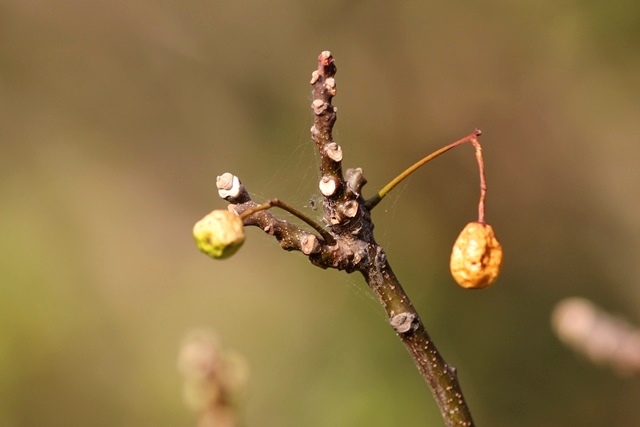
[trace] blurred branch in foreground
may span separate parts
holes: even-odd
[[[552,325],[555,332],[561,341],[577,352],[583,354],[594,364],[605,365],[613,369],[616,373],[625,375],[640,374],[640,328],[632,325],[621,317],[613,315],[601,309],[585,298],[571,297],[560,301],[554,309],[552,316]]]
[[[184,378],[184,396],[187,406],[199,415],[197,427],[235,427],[239,426],[237,412],[238,404],[248,378],[248,368],[243,358],[232,351],[223,349],[214,333],[202,330],[197,330],[189,333],[182,344],[178,358],[178,369]]]

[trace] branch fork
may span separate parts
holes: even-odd
[[[367,182],[361,168],[342,169],[343,149],[333,140],[332,131],[337,118],[337,109],[331,102],[337,91],[335,75],[337,71],[332,53],[325,51],[318,56],[318,65],[311,78],[313,123],[310,132],[321,158],[319,188],[323,196],[323,225],[318,224],[299,211],[277,199],[273,199],[261,204],[254,202],[238,177],[228,173],[219,176],[216,183],[220,197],[229,203],[228,209],[238,215],[245,226],[256,226],[277,239],[283,249],[301,251],[315,265],[324,269],[332,268],[349,272],[359,272],[377,296],[387,314],[390,325],[407,348],[420,372],[432,390],[447,426],[474,426],[471,414],[465,400],[454,368],[445,362],[429,336],[418,314],[394,273],[383,249],[375,240],[370,212],[397,184],[423,165],[456,146],[469,142],[475,146],[481,177],[481,194],[479,206],[479,222],[484,223],[484,201],[486,190],[479,137],[481,133],[479,129],[431,154],[410,167],[367,201],[362,195],[362,189]],[[312,231],[301,228],[272,214],[268,209],[274,207],[283,209],[300,218],[311,227]]]

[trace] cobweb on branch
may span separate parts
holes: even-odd
[[[289,154],[277,162],[269,178],[259,185],[262,190],[257,190],[258,186],[246,183],[251,197],[259,203],[276,197],[293,206],[320,223],[322,223],[321,197],[318,187],[320,177],[318,168],[319,156],[315,145],[311,139],[309,130],[312,124],[312,118],[308,117],[300,129],[297,144],[295,144],[285,136],[278,143],[290,147]],[[289,216],[284,212],[279,211],[278,215],[297,224],[301,224],[295,217]]]

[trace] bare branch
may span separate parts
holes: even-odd
[[[319,233],[319,237],[275,216],[265,209],[265,205],[279,205],[271,201],[261,206],[253,201],[239,179],[231,174],[225,174],[219,177],[217,183],[220,196],[231,204],[229,208],[239,214],[247,212],[246,217],[241,216],[245,225],[257,226],[275,237],[285,250],[298,250],[306,254],[313,264],[324,269],[332,268],[349,272],[360,272],[383,306],[390,324],[408,350],[420,372],[430,387],[447,426],[473,426],[472,417],[464,399],[455,369],[445,362],[429,336],[417,312],[391,268],[383,248],[375,242],[370,211],[396,184],[395,180],[373,198],[366,202],[361,194],[362,188],[366,183],[362,169],[347,169],[344,177],[342,171],[343,150],[332,138],[333,127],[336,121],[336,109],[331,102],[336,93],[336,67],[331,52],[325,51],[318,56],[318,68],[312,73],[313,99],[311,106],[314,116],[314,124],[311,130],[311,136],[320,154],[320,190],[323,195],[324,220],[327,225],[326,230],[290,207],[285,208],[312,226]],[[464,142],[477,141],[479,130],[472,134],[440,150],[417,163],[406,175],[436,156]]]
[[[301,229],[295,225],[287,221],[278,218],[268,211],[261,210],[255,212],[243,219],[244,226],[256,226],[260,228],[268,234],[274,236],[279,242],[281,247],[288,251],[296,250],[308,255],[316,253],[320,250],[323,240],[311,233]],[[217,184],[220,196],[230,202],[229,209],[240,215],[249,210],[255,210],[259,205],[252,200],[245,188],[237,177],[229,173],[226,173],[218,177]]]

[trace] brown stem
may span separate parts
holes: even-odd
[[[318,69],[312,74],[314,122],[311,133],[321,156],[320,172],[324,180],[334,184],[335,192],[323,191],[323,186],[326,182],[321,181],[320,188],[325,196],[323,204],[326,222],[335,226],[331,229],[337,233],[337,245],[330,248],[326,246],[309,258],[314,264],[323,268],[336,268],[348,271],[360,271],[385,308],[391,324],[409,351],[420,372],[430,387],[435,397],[447,426],[473,426],[471,415],[465,401],[453,367],[446,363],[430,338],[416,311],[392,270],[381,247],[375,242],[370,211],[393,187],[424,164],[458,145],[475,140],[482,133],[478,128],[471,134],[435,152],[416,163],[391,182],[373,198],[366,202],[359,193],[365,181],[361,171],[348,171],[349,182],[345,182],[341,170],[342,151],[332,140],[332,131],[336,118],[336,111],[331,102],[336,93],[335,75],[336,69],[333,56],[326,50],[318,58]],[[358,209],[348,209],[355,204]]]
[[[447,427],[470,427],[474,425],[470,411],[465,401],[454,367],[446,363],[427,332],[417,312],[391,268],[381,247],[375,246],[375,262],[370,263],[369,268],[362,272],[366,280],[381,302],[390,320],[391,325],[394,329],[411,355],[418,369],[430,387],[432,391]]]
[[[335,240],[333,236],[319,224],[301,212],[276,198],[251,208],[243,212],[239,216],[243,220],[254,213],[274,207],[278,207],[288,212],[306,223],[319,233],[327,244],[331,245],[335,244]]]
[[[482,154],[482,148],[477,138],[473,138],[471,141],[475,149],[476,158],[478,163],[480,179],[480,197],[478,207],[478,222],[483,223],[485,222],[485,203],[487,188],[485,176],[484,164]]]
[[[469,142],[474,143],[474,146],[479,146],[477,137],[481,135],[481,129],[476,129],[473,133],[462,138],[433,152],[420,160],[405,170],[391,181],[376,194],[365,202],[365,206],[370,210],[374,208],[387,194],[401,182],[425,164],[452,149],[464,143]],[[483,177],[483,171],[481,166],[481,174]]]

